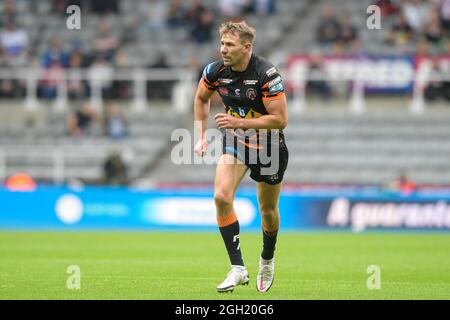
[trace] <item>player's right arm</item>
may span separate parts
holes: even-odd
[[[210,108],[210,99],[217,85],[218,71],[220,67],[220,62],[213,62],[206,66],[203,72],[202,77],[199,82],[194,100],[194,112],[195,126],[198,136],[198,140],[194,149],[194,150],[198,155],[203,156],[205,153],[208,145],[205,136]]]
[[[204,79],[202,78],[199,83],[195,96],[194,101],[195,123],[195,127],[198,131],[198,140],[194,149],[197,154],[201,156],[205,154],[208,144],[205,138],[205,134],[207,127],[208,119],[210,108],[210,99],[214,91],[207,88],[204,82]]]

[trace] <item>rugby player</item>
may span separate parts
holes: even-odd
[[[274,253],[280,222],[278,204],[281,185],[288,160],[288,151],[284,139],[283,131],[288,121],[286,101],[281,77],[277,69],[268,61],[251,53],[255,36],[255,30],[243,21],[222,23],[219,30],[221,59],[207,65],[199,82],[194,101],[195,120],[200,122],[198,140],[195,146],[195,151],[199,156],[204,156],[208,146],[205,134],[210,107],[210,99],[215,90],[219,93],[225,107],[225,112],[215,115],[215,122],[223,134],[223,152],[217,164],[214,187],[214,196],[218,226],[231,262],[231,269],[224,281],[217,286],[217,292],[232,292],[236,286],[249,284],[249,274],[244,264],[239,239],[240,226],[233,205],[235,193],[246,172],[250,169],[250,177],[257,182],[257,193],[259,208],[262,220],[263,246],[260,258],[256,286],[258,291],[265,292],[269,290],[274,280]],[[268,156],[269,161],[263,161],[262,152]]]

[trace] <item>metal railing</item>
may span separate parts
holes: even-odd
[[[101,158],[105,160],[107,156],[113,152],[119,151],[126,156],[126,161],[129,162],[135,160],[135,155],[132,148],[125,145],[113,145],[113,144],[99,154],[98,147],[94,146],[90,147],[86,146],[79,148],[79,152],[74,151],[68,152],[64,147],[57,147],[50,151],[48,146],[43,146],[41,150],[37,148],[24,149],[23,145],[20,147],[8,146],[5,148],[0,148],[0,181],[4,181],[8,175],[8,158],[34,159],[38,159],[39,163],[39,168],[46,171],[36,175],[35,178],[41,178],[50,179],[56,184],[63,184],[69,178],[78,178],[76,177],[70,177],[67,172],[68,160],[87,160],[95,162]],[[90,177],[95,180],[103,177]],[[24,170],[19,170],[27,172],[26,167]],[[51,171],[51,175],[47,174]]]
[[[172,107],[178,111],[183,112],[192,108],[193,98],[195,92],[197,72],[187,68],[167,69],[147,69],[138,68],[134,69],[114,69],[111,78],[105,79],[94,73],[89,69],[67,69],[60,72],[57,79],[57,94],[53,103],[55,111],[62,111],[67,110],[69,101],[68,97],[67,80],[76,80],[85,81],[89,84],[91,91],[89,98],[92,105],[99,111],[103,109],[102,81],[129,81],[133,88],[133,100],[131,104],[131,109],[136,112],[143,112],[147,105],[147,88],[146,83],[150,81],[174,81],[175,85],[172,94]],[[355,113],[362,113],[366,111],[365,83],[371,82],[370,75],[363,72],[350,75],[343,75],[337,79],[331,77],[325,73],[316,71],[306,72],[294,68],[289,70],[281,70],[284,80],[292,85],[292,100],[289,104],[290,110],[294,112],[302,112],[307,108],[306,97],[307,82],[311,80],[330,82],[353,82],[352,93],[348,102],[349,110]],[[38,88],[39,81],[45,79],[45,70],[38,68],[17,68],[13,69],[0,69],[0,80],[20,80],[25,82],[26,96],[24,100],[25,110],[32,111],[39,109]],[[413,91],[408,109],[413,113],[423,113],[427,107],[424,97],[424,91],[429,81],[450,81],[450,74],[434,74],[426,70],[419,69],[411,75],[409,81],[413,82]]]
[[[324,72],[319,71],[305,72],[293,69],[289,71],[288,78],[293,87],[292,98],[290,105],[290,110],[297,113],[304,112],[307,107],[306,98],[308,81],[339,82],[352,82],[352,92],[348,104],[349,110],[353,113],[364,113],[366,110],[365,84],[372,80],[367,73],[360,73],[352,76],[344,75],[338,79],[332,78]],[[413,88],[410,101],[408,108],[409,112],[416,114],[420,114],[425,112],[427,104],[424,95],[425,90],[429,82],[434,81],[439,82],[450,81],[450,74],[431,72],[428,70],[423,70],[419,69],[406,80],[413,83]]]
[[[102,95],[102,81],[128,81],[133,84],[133,101],[131,105],[132,110],[136,112],[143,112],[147,104],[147,89],[146,82],[151,81],[173,81],[175,84],[172,97],[172,104],[175,110],[186,110],[191,106],[193,97],[192,89],[197,72],[187,69],[148,69],[137,68],[133,69],[113,69],[112,76],[107,79],[93,72],[93,69],[70,69],[58,71],[58,73],[53,80],[57,82],[57,91],[54,103],[54,110],[61,111],[67,110],[69,104],[67,82],[71,80],[87,81],[91,90],[89,99],[91,103],[98,111],[102,111],[104,98]],[[0,69],[0,80],[17,80],[25,82],[26,95],[24,101],[24,106],[27,111],[33,111],[39,108],[38,89],[39,82],[45,79],[45,71],[41,68],[22,68],[6,69]]]

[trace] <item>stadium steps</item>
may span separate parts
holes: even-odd
[[[158,156],[161,151],[167,148],[172,130],[180,126],[180,117],[173,117],[173,111],[167,108],[160,108],[154,107],[142,113],[125,112],[130,126],[130,136],[120,140],[113,140],[103,135],[101,128],[90,135],[78,138],[74,138],[67,135],[65,125],[67,114],[57,113],[50,113],[45,116],[46,120],[37,127],[24,128],[20,118],[11,125],[0,127],[0,158],[4,160],[5,167],[3,171],[6,177],[20,171],[28,172],[33,178],[45,180],[52,180],[55,173],[55,158],[59,155],[64,155],[65,172],[68,178],[82,179],[91,182],[100,181],[103,176],[103,164],[107,156],[116,151],[122,152],[129,169],[129,175],[131,179],[139,178],[148,167]]]
[[[307,112],[300,115],[292,114],[285,132],[287,142],[290,152],[289,166],[285,176],[285,181],[295,183],[334,183],[385,184],[405,171],[416,183],[430,184],[450,184],[450,130],[447,121],[449,114],[448,110],[436,112],[430,111],[420,116],[397,110],[382,114],[378,113],[355,116],[347,113],[330,112],[326,110],[322,112]],[[153,172],[152,178],[159,182],[185,182],[214,183],[215,165],[173,165],[168,153]],[[252,181],[247,176],[244,181]],[[214,127],[213,121],[209,127]]]

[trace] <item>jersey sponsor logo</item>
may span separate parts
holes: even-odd
[[[268,87],[271,87],[281,82],[282,81],[281,76],[279,76],[269,82],[268,85]]]
[[[247,98],[249,98],[251,100],[255,100],[255,99],[257,95],[256,90],[253,88],[251,88],[247,90],[246,93]]]
[[[243,81],[244,85],[254,85],[259,82],[258,81],[258,80],[245,80]]]
[[[273,67],[271,68],[266,71],[266,75],[269,77],[275,74],[276,72],[277,74],[277,71],[275,67]]]
[[[219,94],[224,96],[228,96],[229,92],[227,88],[223,87],[220,87],[218,90]]]
[[[275,94],[283,91],[284,89],[282,83],[280,83],[282,82],[278,83],[269,87],[269,93],[271,94]]]
[[[249,113],[250,109],[248,108],[234,107],[230,107],[230,108],[227,112],[227,114],[229,114],[235,117],[244,118],[246,118],[248,113]]]
[[[235,94],[236,96],[240,96],[240,89],[235,89]]]
[[[228,84],[232,83],[233,80],[231,79],[227,79],[221,78],[217,80],[222,84]]]
[[[146,206],[147,210],[143,220],[149,223],[154,223],[158,225],[179,226],[206,226],[217,227],[216,217],[210,213],[215,210],[215,204],[211,199],[199,197],[188,197],[174,196],[165,198],[148,200]],[[257,217],[257,208],[250,199],[237,197],[234,202],[234,208],[239,214],[239,224],[242,226],[250,226]]]
[[[240,118],[258,118],[262,116],[262,114],[256,111],[252,108],[238,107],[227,107],[227,109],[226,113],[235,117]]]

